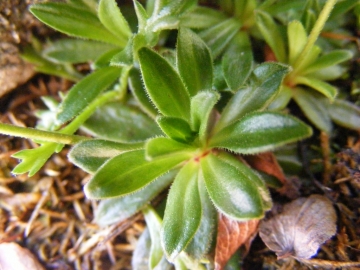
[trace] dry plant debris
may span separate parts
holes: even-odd
[[[259,220],[253,220],[242,222],[237,221],[227,218],[224,214],[219,214],[218,227],[217,239],[215,253],[215,269],[219,270],[224,268],[227,262],[236,251],[241,245],[245,245],[246,249],[248,250],[251,244],[251,242],[257,233],[258,223],[259,225]]]
[[[0,136],[0,244],[16,242],[30,250],[39,260],[46,269],[130,269],[131,254],[136,244],[138,237],[144,229],[144,224],[139,215],[124,222],[107,227],[102,228],[93,223],[93,214],[97,206],[97,202],[87,200],[84,196],[82,189],[88,179],[88,175],[67,161],[66,152],[54,156],[39,173],[30,178],[25,175],[12,176],[10,171],[18,162],[10,156],[16,151],[33,147],[33,143],[30,141]],[[34,111],[43,107],[38,97],[46,95],[57,97],[57,92],[69,88],[68,82],[52,78],[45,83],[40,77],[33,82],[28,84],[7,103],[3,106],[8,108],[4,114],[0,114],[1,121],[22,126],[34,126],[36,120],[33,115]]]
[[[44,268],[32,254],[26,249],[15,243],[2,243],[0,246],[0,268],[6,270],[43,270]]]
[[[260,236],[264,242],[271,250],[275,251],[279,259],[291,256],[301,259],[308,259],[315,255],[321,245],[336,233],[336,214],[331,202],[326,197],[319,195],[312,195],[308,198],[300,198],[295,200],[281,208],[275,207],[272,213],[273,217],[261,221],[259,230]]]

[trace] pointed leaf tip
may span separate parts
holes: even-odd
[[[138,52],[140,67],[146,89],[152,101],[163,115],[181,118],[188,120],[190,115],[190,97],[179,75],[170,63],[164,58],[149,48],[143,47]]]
[[[310,127],[293,116],[275,112],[257,112],[248,114],[239,120],[226,127],[212,137],[210,143],[212,147],[224,148],[238,153],[247,154],[251,154],[269,151],[276,147],[308,137],[312,135],[312,131]]]
[[[196,34],[190,30],[182,27],[179,31],[177,43],[177,65],[180,75],[184,82],[190,94],[190,96],[194,96],[198,91],[211,89],[212,87],[213,66],[210,52],[207,46],[203,40]]]

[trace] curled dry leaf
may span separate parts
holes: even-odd
[[[268,248],[276,252],[278,259],[290,256],[300,259],[308,259],[315,255],[320,246],[332,236],[336,233],[336,214],[332,204],[326,197],[319,195],[313,195],[307,198],[300,198],[284,206],[282,211],[273,211],[274,216],[269,219],[261,221],[259,229],[260,236]]]
[[[0,246],[0,269],[15,270],[43,270],[43,267],[38,261],[32,253],[28,250],[15,243],[2,243]]]
[[[241,245],[245,244],[247,249],[249,248],[251,242],[257,231],[259,220],[252,220],[244,222],[237,221],[229,218],[222,214],[219,214],[218,230],[217,235],[217,240],[215,254],[215,269],[218,270],[223,269],[227,262],[235,252]]]

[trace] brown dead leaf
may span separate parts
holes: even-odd
[[[248,250],[254,235],[256,234],[259,220],[252,220],[244,222],[240,222],[229,218],[224,215],[219,214],[218,231],[217,236],[217,240],[215,254],[215,269],[218,270],[223,269],[227,262],[235,252],[241,245],[245,244],[245,245]]]
[[[298,186],[292,181],[287,179],[281,167],[277,161],[275,155],[270,152],[266,152],[261,154],[244,156],[247,163],[253,168],[275,177],[284,185],[281,188],[277,190],[279,193],[291,199],[295,199],[295,198],[299,197],[299,193]]]
[[[43,270],[43,267],[38,261],[32,253],[28,250],[15,243],[2,243],[0,246],[0,269],[13,270]]]
[[[300,198],[284,206],[282,210],[273,211],[274,216],[267,220],[262,220],[259,228],[260,236],[269,249],[277,253],[278,259],[292,256],[298,259],[308,259],[315,255],[320,246],[332,236],[336,233],[336,214],[332,204],[326,197],[319,195],[312,195],[307,198]]]

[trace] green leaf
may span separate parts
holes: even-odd
[[[329,114],[326,108],[328,101],[322,96],[316,93],[314,93],[308,90],[308,91],[298,88],[296,88],[294,92],[294,97],[293,95],[295,101],[308,119],[318,128],[324,131],[329,134],[331,133],[332,129],[332,125]]]
[[[138,191],[128,195],[116,198],[101,200],[95,212],[95,222],[101,226],[105,226],[121,222],[127,219],[139,211],[150,201],[154,198],[167,187],[168,187],[173,180],[177,171],[174,170],[160,177],[142,189]]]
[[[277,14],[285,12],[294,12],[300,10],[304,8],[304,1],[302,0],[295,0],[289,1],[285,0],[275,1],[269,0],[271,1],[264,1],[259,5],[258,9],[265,11],[271,15],[275,16]]]
[[[257,186],[260,195],[262,199],[263,207],[264,210],[269,210],[272,206],[272,202],[270,193],[264,181],[261,177],[257,172],[253,170],[238,159],[236,157],[225,152],[220,152],[217,157],[223,161],[224,161],[236,168],[238,170]]]
[[[199,35],[205,42],[209,47],[212,53],[214,59],[221,54],[224,49],[235,35],[241,28],[241,24],[236,18],[231,18],[227,20],[215,25],[212,27],[204,30],[199,33]]]
[[[85,122],[83,126],[88,133],[99,138],[109,140],[120,142],[136,142],[143,141],[151,137],[162,134],[161,131],[153,120],[141,112],[137,109],[118,102],[113,102],[102,106],[96,110],[94,114]]]
[[[333,51],[318,58],[309,66],[304,70],[302,74],[307,74],[336,65],[340,63],[348,60],[352,58],[353,56],[352,52],[347,50],[333,50]]]
[[[61,32],[69,35],[87,39],[92,39],[114,44],[119,46],[123,46],[127,43],[122,40],[120,40],[103,26],[96,15],[86,9],[80,9],[65,3],[44,3],[40,4],[35,4],[30,7],[30,12],[43,23]]]
[[[149,269],[154,269],[160,262],[163,256],[163,251],[161,246],[161,242],[158,240],[161,238],[160,233],[161,235],[160,229],[162,224],[162,220],[161,219],[154,209],[148,206],[149,207],[144,208],[143,211],[145,220],[150,233],[151,241],[151,245],[149,257]]]
[[[132,269],[148,269],[149,265],[149,260],[148,260],[150,252],[151,244],[151,240],[149,230],[150,229],[146,228],[144,230],[139,237],[132,255],[131,260],[131,265]],[[165,269],[168,270],[172,270],[170,269]]]
[[[191,130],[189,123],[184,120],[180,118],[171,117],[163,116],[159,116],[156,120],[161,129],[167,136],[176,141],[183,142],[189,142],[193,140],[195,135],[195,132]]]
[[[329,81],[339,79],[348,72],[348,68],[345,67],[340,65],[335,65],[316,71],[312,72],[311,74],[307,75],[322,81]]]
[[[249,26],[253,25],[254,17],[253,13],[258,4],[256,0],[244,0],[246,1],[240,0],[235,0],[232,12],[234,13],[234,16],[241,20],[242,20],[246,23],[245,25],[248,29],[249,27]]]
[[[60,106],[58,112],[57,119],[60,124],[64,123],[70,120],[81,112],[89,104],[103,91],[110,87],[120,75],[121,69],[114,67],[107,67],[95,71],[83,79],[71,88],[63,101]]]
[[[123,153],[109,160],[98,170],[90,181],[85,185],[84,190],[87,197],[93,199],[100,199],[121,196],[140,190],[165,173],[186,159],[188,157],[179,154],[169,155],[148,161],[145,158],[145,150],[136,150]]]
[[[116,54],[120,53],[121,49],[114,49],[109,51],[108,51],[103,54],[95,60],[96,61],[92,64],[92,68],[95,70],[96,70],[110,66],[110,63],[112,59]]]
[[[300,74],[302,75],[306,70],[308,66],[315,62],[316,62],[317,59],[322,50],[321,49],[321,48],[315,45],[310,49],[310,51],[309,52],[301,62],[296,68],[296,74]]]
[[[333,102],[338,92],[337,90],[338,89],[333,86],[325,82],[315,78],[307,76],[301,77],[303,76],[297,76],[295,79],[295,83],[305,85],[316,90],[321,93],[325,96],[328,97],[331,102]]]
[[[139,2],[135,0],[134,3],[134,7],[136,14],[138,22],[138,32],[141,32],[145,31],[145,30],[147,23],[148,18],[149,20],[148,14],[144,8]]]
[[[151,245],[151,240],[149,230],[148,228],[145,228],[143,232],[140,236],[136,244],[135,250],[133,252],[131,260],[131,269],[139,270],[144,269],[149,269],[149,260]],[[157,266],[153,269],[169,270],[173,270],[173,265],[168,262],[165,257],[164,255],[161,260]]]
[[[347,128],[356,130],[360,130],[360,107],[359,107],[348,101],[335,99],[334,103],[328,105],[328,111],[332,120],[339,125]]]
[[[221,59],[217,59],[214,63],[214,72],[213,85],[213,89],[220,91],[227,90],[228,88],[228,86],[225,80],[223,71],[221,63]],[[230,93],[232,92],[228,91],[226,91]]]
[[[235,167],[228,163],[211,154],[201,159],[201,164],[202,172],[201,176],[204,180],[210,197],[216,208],[221,212],[233,219],[244,221],[250,219],[261,218],[263,215],[262,201],[257,186],[244,174]]]
[[[271,48],[275,55],[277,60],[286,64],[287,60],[286,54],[287,55],[284,38],[280,31],[278,26],[270,15],[257,9],[256,14],[256,22],[259,29],[266,42]]]
[[[68,155],[69,160],[77,166],[89,173],[93,173],[102,165],[109,159],[114,157],[124,152],[133,150],[138,149],[145,148],[143,143],[128,144],[124,144],[110,141],[102,140],[95,140],[89,140],[83,141],[75,145],[71,150]]]
[[[186,27],[196,29],[203,29],[212,27],[214,25],[218,24],[227,19],[227,16],[223,13],[211,8],[207,7],[199,6],[194,7],[191,11],[181,14],[180,15],[180,26],[182,27]]]
[[[265,109],[275,97],[279,91],[284,76],[289,72],[289,68],[286,66],[278,63],[270,62],[265,62],[254,69],[252,76],[250,78],[250,84],[247,88],[238,90],[230,100],[224,109],[215,129],[215,130],[219,130],[240,119],[249,112],[257,111]]]
[[[191,241],[190,241],[185,250],[186,254],[190,257],[198,261],[206,257],[206,255],[210,249],[211,245],[214,240],[214,235],[216,230],[217,220],[217,212],[208,195],[205,184],[203,179],[198,179],[198,187],[200,196],[202,213],[201,218],[200,225]]]
[[[214,107],[220,98],[219,92],[211,91],[203,91],[194,96],[191,100],[191,127],[194,131],[198,131],[200,140],[204,142],[207,138],[208,133],[211,127],[213,126],[209,126],[209,118]]]
[[[58,62],[77,63],[82,63],[95,60],[106,51],[116,48],[113,45],[91,40],[71,39],[61,39],[56,41],[46,48],[43,52],[46,57]]]
[[[150,139],[146,144],[145,148],[146,150],[146,158],[150,160],[151,160],[158,157],[175,153],[181,154],[183,156],[187,156],[188,159],[194,156],[195,148],[187,144],[181,143],[173,140],[169,138],[162,137],[158,137],[156,138]]]
[[[55,143],[43,143],[42,145],[36,148],[32,149],[28,149],[19,151],[12,155],[12,157],[23,160],[12,170],[12,174],[22,174],[28,172],[28,176],[30,177],[40,170],[42,166],[46,163],[53,153],[61,151],[63,145]]]
[[[164,215],[162,235],[162,240],[165,252],[170,261],[173,261],[180,252],[185,249],[194,236],[200,225],[202,213],[201,202],[198,186],[198,180],[199,164],[196,162],[188,162],[180,171],[176,177],[168,195],[166,207]]]
[[[224,128],[213,136],[210,142],[211,147],[225,148],[236,153],[247,154],[252,154],[271,150],[278,146],[279,146],[302,139],[306,137],[311,136],[312,132],[310,127],[294,117],[284,114],[272,112],[256,112],[247,114],[246,116]]]
[[[330,15],[328,20],[334,20],[341,19],[337,16],[343,15],[351,9],[357,6],[359,6],[359,2],[358,1],[346,0],[345,1],[341,1],[337,2],[332,11]]]
[[[289,56],[288,63],[291,65],[295,63],[298,57],[303,50],[308,40],[307,33],[300,21],[296,21],[289,22],[287,29],[288,40]]]
[[[35,116],[39,119],[36,124],[36,128],[41,130],[54,131],[59,129],[61,127],[56,124],[56,113],[59,103],[56,99],[51,96],[42,96],[41,99],[48,109],[49,110],[38,110],[34,112]]]
[[[249,76],[252,70],[253,62],[253,56],[249,42],[247,34],[243,32],[238,32],[231,42],[228,49],[226,50],[222,59],[222,67],[225,79],[227,84],[231,90],[235,91],[239,89],[245,82]],[[246,40],[245,44],[243,44],[245,39]]]
[[[132,66],[134,61],[133,56],[133,38],[130,38],[127,44],[124,49],[112,57],[110,63],[112,66],[116,66],[123,67]]]
[[[43,56],[33,48],[30,46],[26,46],[21,54],[21,58],[30,63],[34,64],[36,71],[47,74],[58,76],[75,82],[80,80],[83,76],[73,68],[71,64],[65,63],[55,63],[51,61]]]
[[[167,14],[176,16],[180,14],[184,13],[188,10],[189,10],[196,5],[197,1],[198,0],[184,0],[180,1],[166,1],[162,1],[166,3],[166,5],[163,5],[162,10],[161,8],[159,16],[167,15]]]
[[[182,27],[179,31],[177,42],[177,67],[179,71],[181,77],[187,89],[190,94],[190,96],[194,96],[198,91],[205,90],[210,90],[212,87],[212,82],[213,68],[211,55],[209,50],[207,46],[202,39],[190,30]]]
[[[75,6],[75,7],[87,9],[95,14],[96,14],[96,12],[98,4],[98,0],[67,0],[66,2],[71,5]]]
[[[168,15],[164,16],[156,17],[156,20],[152,21],[149,22],[152,22],[148,24],[148,30],[152,32],[156,32],[158,33],[162,31],[167,30],[178,29],[179,27],[179,20],[177,16],[175,16],[167,14]]]
[[[188,93],[178,74],[169,62],[152,50],[144,47],[138,51],[140,66],[146,89],[151,99],[161,113],[167,116],[182,118],[186,120],[189,120],[190,102],[190,98]]]
[[[125,45],[132,34],[131,30],[126,20],[123,16],[115,0],[100,0],[98,8],[98,15],[99,19],[104,26],[120,40],[124,43]]]
[[[302,21],[305,28],[308,34],[309,33],[310,33],[316,21],[316,18],[317,16],[313,10],[310,10],[305,7],[304,10],[304,12],[302,16],[301,21]]]
[[[304,168],[303,164],[299,155],[299,150],[297,144],[289,144],[274,151],[274,153],[279,164],[281,168],[283,168],[285,174],[288,175],[297,175],[301,174]],[[265,179],[264,175],[263,173],[262,175],[264,179],[267,183],[268,185],[272,185],[266,180],[273,180],[271,181],[275,183],[274,184],[278,183],[277,188],[282,186],[282,185],[279,180],[271,179],[272,177],[269,175],[265,175],[268,179]]]
[[[268,110],[278,111],[282,110],[287,107],[292,97],[293,93],[292,87],[291,89],[283,84],[282,84],[278,93],[274,99],[267,107]]]
[[[135,97],[139,104],[142,110],[150,116],[150,117],[155,118],[155,117],[158,113],[154,105],[150,100],[146,92],[141,79],[141,74],[139,70],[135,68],[130,69],[129,78],[129,87],[134,97]]]

